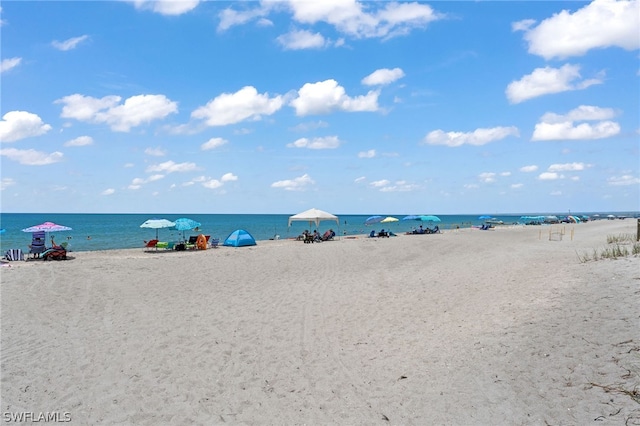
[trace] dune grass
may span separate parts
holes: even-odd
[[[640,242],[635,242],[636,238],[634,234],[620,234],[616,235],[607,235],[607,246],[600,249],[593,249],[592,253],[583,252],[582,254],[576,253],[581,263],[584,263],[590,261],[596,261],[604,259],[616,259],[631,256],[636,256],[640,255]]]

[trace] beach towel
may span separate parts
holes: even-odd
[[[5,255],[5,259],[9,261],[24,261],[24,257],[23,253],[21,249],[11,249],[6,251]]]

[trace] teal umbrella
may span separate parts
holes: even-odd
[[[193,220],[189,218],[179,218],[174,221],[175,225],[175,229],[183,232],[183,239],[185,238],[184,235],[184,231],[191,230],[197,228],[201,226],[201,223]]]
[[[418,217],[418,220],[425,222],[427,221],[434,222],[441,222],[441,220],[439,217],[432,215],[422,215]]]
[[[175,223],[168,220],[164,219],[153,218],[146,221],[139,227],[144,228],[150,228],[156,230],[156,241],[158,238],[158,229],[165,228],[169,228],[175,226]]]

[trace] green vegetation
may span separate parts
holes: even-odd
[[[607,243],[610,244],[617,243],[621,244],[632,243],[636,240],[636,237],[632,234],[619,234],[617,235],[608,235],[607,238]]]
[[[593,253],[589,254],[590,253],[577,254],[578,257],[581,263],[585,263],[589,261],[595,261],[603,259],[614,259],[631,256],[640,256],[640,243],[634,242],[636,237],[632,234],[620,234],[616,235],[607,235],[607,246],[601,249],[593,249]]]

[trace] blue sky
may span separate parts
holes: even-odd
[[[546,2],[240,1],[133,1],[1,2],[1,208],[2,212],[209,213],[294,213],[314,207],[340,214],[479,214],[545,212],[636,211],[640,203],[640,1]]]

